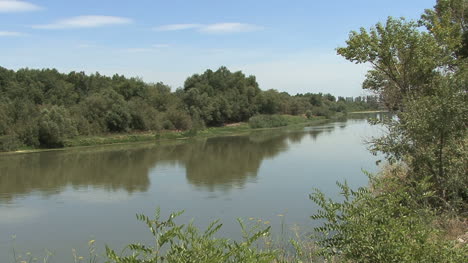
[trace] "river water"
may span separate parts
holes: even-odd
[[[192,218],[201,228],[213,220],[220,219],[223,224],[219,235],[238,239],[240,231],[236,218],[253,218],[268,221],[276,233],[282,224],[289,226],[297,224],[306,229],[313,227],[315,223],[310,218],[317,206],[307,198],[315,187],[332,197],[337,197],[339,191],[335,183],[346,180],[352,187],[365,186],[369,181],[361,170],[376,171],[377,158],[368,152],[363,141],[381,133],[378,127],[369,126],[364,115],[360,117],[298,129],[282,129],[254,132],[248,135],[211,138],[156,144],[140,144],[85,148],[27,154],[0,155],[0,262],[12,262],[13,249],[17,255],[29,252],[38,257],[44,256],[46,249],[54,253],[51,262],[72,262],[72,248],[76,249],[79,254],[86,254],[88,240],[95,240],[99,250],[106,244],[118,250],[130,242],[150,240],[149,232],[134,216],[138,213],[153,214],[156,207],[160,207],[163,215],[176,211],[185,210],[178,222],[186,223]]]

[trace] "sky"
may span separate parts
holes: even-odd
[[[55,68],[64,73],[72,71],[97,72],[106,75],[122,74],[128,77],[139,77],[148,82],[163,82],[175,89],[182,86],[188,76],[210,69],[215,70],[221,66],[226,66],[232,71],[240,70],[247,75],[255,75],[262,90],[273,89],[293,93],[320,92],[343,96],[357,96],[366,94],[360,87],[369,66],[352,64],[336,54],[336,48],[344,45],[350,31],[363,27],[368,28],[379,22],[384,22],[388,16],[417,19],[424,10],[434,6],[436,0],[329,0],[325,1],[309,0],[239,0],[233,1],[211,0],[51,0],[0,0],[0,66],[10,69],[29,68]]]

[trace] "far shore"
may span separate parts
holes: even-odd
[[[49,148],[27,149],[23,149],[7,152],[0,152],[0,155],[23,154],[43,152],[54,151],[61,151],[71,149],[87,147],[126,144],[157,142],[164,142],[177,141],[191,139],[215,137],[228,136],[233,136],[247,134],[253,131],[278,129],[287,128],[299,128],[312,125],[318,125],[333,120],[334,118],[315,117],[307,120],[304,116],[304,121],[300,123],[293,123],[286,126],[267,128],[251,128],[247,122],[230,123],[220,127],[210,127],[195,131],[191,130],[184,131],[176,130],[168,130],[158,131],[125,133],[107,134],[92,136],[79,136],[75,138],[67,140],[65,146],[61,148]],[[375,110],[377,111],[367,111],[349,112],[348,114],[383,113],[388,111]]]
[[[350,112],[347,114],[359,114],[374,113],[388,113],[388,111],[386,110],[372,110],[370,111],[362,111]]]
[[[227,124],[221,127],[211,127],[196,131],[196,132],[190,130],[186,131],[170,130],[165,130],[157,132],[122,133],[114,134],[107,134],[95,136],[80,136],[67,141],[65,147],[59,148],[23,149],[7,152],[0,152],[0,156],[5,155],[22,154],[37,153],[41,152],[58,151],[80,148],[99,146],[121,145],[139,143],[152,143],[178,141],[191,139],[242,135],[247,134],[253,131],[269,130],[289,128],[301,128],[306,126],[322,124],[331,120],[321,117],[317,117],[312,119],[304,119],[304,122],[291,124],[286,126],[267,128],[251,128],[248,123],[244,122]]]

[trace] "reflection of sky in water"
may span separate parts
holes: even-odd
[[[4,207],[0,207],[0,224],[14,224],[23,223],[27,221],[37,220],[37,219],[41,217],[41,213],[44,213],[41,210],[28,207],[2,206]]]
[[[135,213],[153,214],[154,208],[160,206],[165,215],[171,211],[186,210],[181,219],[182,223],[194,218],[203,227],[211,220],[220,218],[224,224],[222,233],[233,238],[238,237],[239,229],[236,222],[236,217],[269,219],[278,230],[281,219],[277,214],[285,214],[286,223],[297,223],[310,228],[312,223],[309,217],[316,207],[307,197],[314,187],[332,196],[337,194],[336,181],[346,180],[354,187],[367,184],[367,179],[360,169],[375,171],[375,159],[362,144],[364,139],[379,132],[378,128],[369,126],[365,120],[350,120],[297,130],[256,132],[248,136],[216,138],[172,145],[147,145],[116,146],[16,156],[0,156],[0,262],[10,249],[8,241],[11,235],[17,235],[17,246],[38,252],[45,248],[60,250],[55,259],[69,259],[71,248],[85,248],[88,239],[96,239],[100,245],[108,244],[116,248],[133,241],[140,241],[149,237],[143,225],[135,220]]]

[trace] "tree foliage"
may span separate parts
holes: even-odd
[[[77,132],[75,123],[73,121],[70,117],[68,111],[62,106],[52,105],[54,106],[46,106],[41,109],[40,114],[38,121],[38,137],[40,145],[44,147],[63,147],[66,139],[75,136]]]
[[[178,130],[197,129],[207,126],[219,126],[227,123],[245,121],[256,114],[285,114],[300,115],[310,111],[312,115],[331,115],[335,112],[344,110],[343,105],[337,105],[333,102],[312,106],[309,102],[309,96],[329,98],[334,96],[327,94],[300,94],[292,96],[284,92],[280,93],[274,90],[261,91],[254,76],[246,76],[241,72],[231,72],[224,66],[215,71],[208,70],[202,74],[195,74],[187,79],[183,89],[178,89],[172,92],[170,87],[162,83],[146,83],[138,78],[129,78],[119,75],[108,77],[97,73],[89,75],[82,72],[74,72],[63,74],[54,69],[35,70],[31,69],[9,70],[0,67],[0,133],[1,138],[0,151],[13,150],[21,146],[36,147],[62,147],[65,141],[78,135],[95,135],[139,131],[158,131],[162,129]],[[373,104],[349,101],[344,104],[345,108],[369,108]]]
[[[243,241],[239,242],[228,239],[220,238],[216,238],[215,235],[223,225],[216,221],[213,222],[202,232],[191,223],[187,225],[180,225],[175,222],[176,218],[184,212],[173,213],[165,220],[161,218],[160,211],[158,208],[153,219],[141,214],[136,218],[146,224],[150,231],[153,237],[153,245],[148,245],[140,243],[128,244],[127,249],[133,253],[120,255],[111,248],[106,247],[106,254],[108,262],[123,263],[131,262],[136,263],[145,262],[152,263],[175,262],[185,263],[186,262],[217,262],[221,263],[236,262],[254,263],[261,262],[270,263],[276,258],[277,251],[262,251],[254,246],[257,241],[261,238],[268,235],[270,227],[262,229],[255,227],[249,228],[239,219],[243,235]]]
[[[385,188],[389,189],[393,188],[393,191],[376,191],[372,192],[367,188],[360,188],[354,192],[345,184],[339,184],[343,201],[328,200],[323,193],[317,190],[309,196],[320,208],[312,218],[316,220],[321,220],[325,222],[320,226],[315,228],[317,241],[321,247],[319,254],[328,259],[337,258],[342,262],[463,262],[466,258],[466,249],[462,247],[457,247],[453,241],[447,241],[441,238],[439,230],[433,228],[431,224],[434,219],[434,213],[427,209],[421,209],[421,203],[427,202],[432,195],[429,183],[420,181],[413,185],[405,185],[392,179],[385,179],[385,181],[372,181],[378,184],[385,184]]]
[[[375,152],[383,152],[391,162],[402,161],[409,165],[413,177],[419,179],[429,177],[443,203],[448,202],[459,209],[466,206],[468,199],[468,188],[466,160],[468,153],[466,146],[468,135],[467,131],[468,111],[467,82],[468,78],[466,50],[466,15],[467,5],[465,0],[438,0],[434,9],[426,10],[418,22],[389,18],[385,24],[380,23],[369,30],[363,29],[359,32],[352,32],[346,46],[338,49],[338,53],[351,61],[358,63],[370,63],[373,67],[368,73],[363,87],[377,92],[384,100],[388,108],[396,113],[397,117],[385,122],[389,131],[387,135],[374,141],[372,147]],[[420,28],[419,25],[424,25],[426,30]]]

